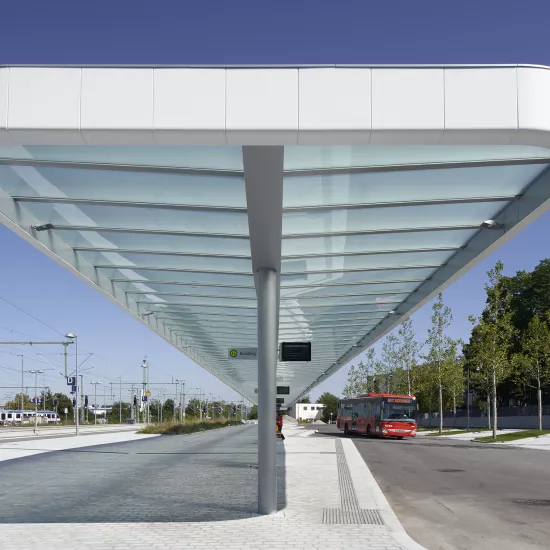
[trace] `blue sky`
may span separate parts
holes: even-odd
[[[0,64],[297,64],[350,63],[379,64],[438,63],[511,63],[550,64],[547,24],[550,14],[550,2],[540,0],[444,2],[440,0],[396,1],[293,1],[263,2],[247,0],[194,1],[49,1],[1,1]],[[140,381],[140,361],[147,355],[151,368],[151,378],[171,392],[170,380],[179,376],[187,380],[188,393],[198,386],[227,399],[236,398],[234,393],[100,295],[7,230],[0,228],[0,248],[3,260],[0,272],[0,294],[60,332],[71,331],[79,334],[83,354],[94,352],[85,365],[94,368],[86,374],[85,383],[96,379],[106,384],[121,376],[128,381]],[[469,331],[468,314],[478,314],[483,306],[485,273],[500,258],[507,273],[533,268],[542,258],[550,257],[550,214],[546,214],[465,276],[444,294],[454,313],[452,336],[467,338]],[[25,354],[26,368],[45,368],[46,383],[57,389],[65,389],[50,364],[61,365],[61,350],[53,347],[40,357],[32,348],[0,346],[0,385],[20,385],[20,353]],[[0,300],[0,339],[28,340],[29,336],[10,331],[19,331],[35,337],[58,339],[61,335]],[[345,382],[345,368],[314,391],[314,396],[325,390],[339,393]],[[419,337],[424,338],[431,313],[429,304],[412,317]],[[0,388],[0,404],[11,390]]]

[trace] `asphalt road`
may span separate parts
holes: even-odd
[[[237,519],[254,516],[257,511],[257,426],[248,425],[231,427],[183,436],[164,436],[136,441],[41,454],[2,463],[0,467],[0,530],[2,523],[23,523],[156,522],[215,521]],[[280,503],[284,505],[284,475],[280,480]]]
[[[430,550],[450,549],[455,550],[526,550],[550,548],[550,452],[500,447],[495,448],[485,444],[419,436],[413,440],[384,440],[353,437],[355,444],[404,527],[412,538]],[[314,426],[327,437],[340,436],[334,426]]]

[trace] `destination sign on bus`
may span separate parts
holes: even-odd
[[[391,403],[411,404],[414,400],[413,399],[401,398],[386,398],[386,402]]]

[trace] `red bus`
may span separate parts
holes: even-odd
[[[338,407],[337,428],[343,430],[345,434],[352,433],[364,434],[368,436],[393,437],[400,439],[407,437],[415,437],[417,429],[417,402],[414,396],[369,393],[353,398],[340,399]]]

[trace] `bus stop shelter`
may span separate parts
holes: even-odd
[[[535,66],[463,66],[164,67],[9,67],[0,67],[0,222],[104,295],[236,391],[259,405],[259,512],[276,511],[275,387],[290,386],[284,405],[290,405],[358,355],[550,207],[550,70]],[[278,344],[291,341],[311,341],[312,362],[278,362]],[[258,347],[258,361],[232,359],[228,349]]]

